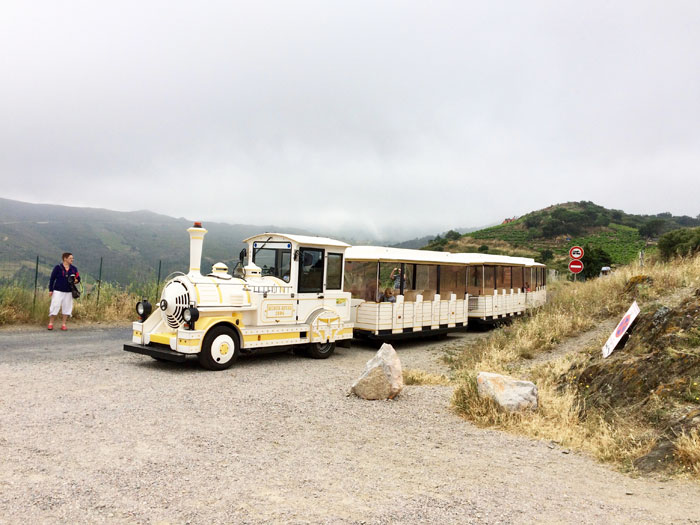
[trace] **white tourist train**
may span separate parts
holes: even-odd
[[[470,318],[485,321],[495,321],[524,313],[527,309],[543,304],[546,297],[545,267],[531,259],[481,254],[458,254],[367,246],[350,247],[347,243],[327,238],[277,233],[265,233],[247,239],[236,268],[230,274],[227,265],[218,262],[206,276],[200,272],[203,240],[207,230],[197,223],[188,230],[190,237],[190,266],[187,274],[180,273],[169,276],[155,310],[145,298],[137,304],[138,322],[133,323],[132,341],[124,345],[124,350],[148,355],[156,359],[181,362],[195,354],[202,366],[213,371],[230,367],[240,354],[288,349],[316,358],[327,358],[333,353],[337,342],[359,337],[383,340],[439,334],[466,327]]]

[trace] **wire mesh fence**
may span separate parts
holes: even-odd
[[[82,295],[93,298],[99,303],[101,291],[105,285],[125,290],[156,301],[162,283],[167,276],[174,271],[182,269],[182,264],[160,260],[152,266],[140,264],[135,265],[123,260],[107,257],[75,257],[74,264],[78,269],[81,279]],[[47,294],[51,272],[56,265],[61,263],[60,256],[54,261],[40,255],[15,259],[6,254],[0,257],[0,287],[12,286],[31,291],[34,296],[34,303],[40,294]]]

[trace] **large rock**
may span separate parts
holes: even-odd
[[[367,362],[365,369],[359,379],[352,385],[351,390],[355,395],[368,400],[392,399],[398,395],[403,387],[403,381],[401,364],[397,354],[393,347],[389,344],[384,343],[372,359]]]
[[[492,399],[503,408],[511,412],[520,410],[531,409],[536,409],[538,400],[537,395],[537,387],[533,382],[518,380],[508,376],[485,372],[480,372],[477,376],[478,393],[480,397],[487,397]]]

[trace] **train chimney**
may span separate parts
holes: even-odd
[[[193,226],[187,230],[190,236],[190,262],[189,273],[200,274],[201,260],[203,240],[207,230],[203,228],[201,222],[195,222]]]

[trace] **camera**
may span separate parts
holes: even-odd
[[[80,291],[77,288],[75,282],[76,282],[76,278],[74,274],[71,274],[67,276],[67,280],[71,290],[72,297],[77,299],[80,295]]]

